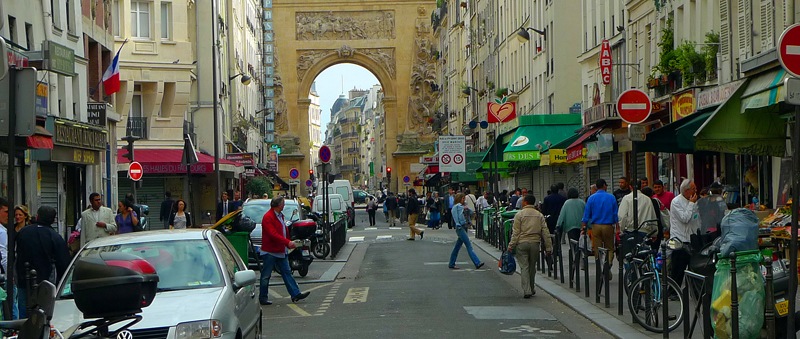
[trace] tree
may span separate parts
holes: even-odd
[[[270,180],[264,177],[256,177],[247,182],[246,188],[249,195],[255,195],[258,197],[262,197],[266,192],[271,198],[272,194],[272,184]]]

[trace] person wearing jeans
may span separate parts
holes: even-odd
[[[367,204],[366,209],[368,213],[369,219],[369,223],[370,227],[375,226],[376,222],[375,218],[376,218],[377,203],[376,202],[373,198],[369,197],[368,199],[369,201]]]
[[[456,269],[460,268],[455,264],[462,245],[466,246],[469,256],[475,265],[476,269],[480,269],[484,265],[474,252],[466,230],[468,223],[464,213],[465,208],[464,205],[465,195],[461,193],[456,195],[454,200],[455,204],[451,211],[454,221],[458,238],[451,254],[450,261],[448,267],[452,269]]]
[[[539,260],[540,248],[541,242],[544,241],[545,249],[547,256],[551,255],[552,249],[552,242],[548,226],[544,215],[537,210],[534,206],[536,200],[533,195],[528,194],[520,198],[522,202],[520,211],[514,216],[513,231],[512,236],[508,246],[508,251],[513,252],[516,247],[517,251],[515,256],[520,266],[522,281],[523,297],[527,299],[535,295],[535,285],[536,265]]]
[[[263,263],[261,272],[259,301],[261,305],[270,305],[268,290],[270,277],[274,267],[276,267],[284,282],[293,302],[304,299],[311,293],[309,292],[301,293],[297,284],[292,275],[287,257],[288,253],[288,249],[292,249],[296,248],[296,244],[287,238],[289,234],[282,214],[285,204],[284,197],[279,197],[274,199],[270,202],[271,208],[264,216],[262,220],[262,246],[260,250],[260,256]]]

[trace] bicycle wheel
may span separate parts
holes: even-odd
[[[629,304],[629,309],[635,320],[639,324],[649,331],[659,333],[663,333],[663,317],[662,290],[661,283],[662,275],[650,273],[636,280],[631,286],[628,300]],[[683,307],[684,302],[680,288],[674,280],[667,277],[667,292],[670,299],[668,303],[668,331],[672,331],[680,325],[684,318]]]

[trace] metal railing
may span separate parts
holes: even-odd
[[[347,152],[352,154],[353,153],[360,153],[360,149],[357,147],[351,147],[346,149]]]
[[[347,225],[347,216],[341,218],[332,224],[330,228],[331,236],[331,258],[335,259],[337,255],[347,241],[346,235]]]
[[[341,134],[341,138],[356,138],[358,137],[358,133],[356,132],[347,132],[349,133],[345,133]]]
[[[126,130],[126,134],[132,136],[138,137],[142,139],[148,139],[148,119],[144,117],[131,117],[129,116],[127,121]]]
[[[358,165],[344,165],[340,167],[341,171],[358,171],[360,168],[360,166]]]

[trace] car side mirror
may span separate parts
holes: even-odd
[[[239,271],[234,274],[234,288],[239,288],[255,284],[257,281],[256,272],[252,270],[246,270],[244,271]]]

